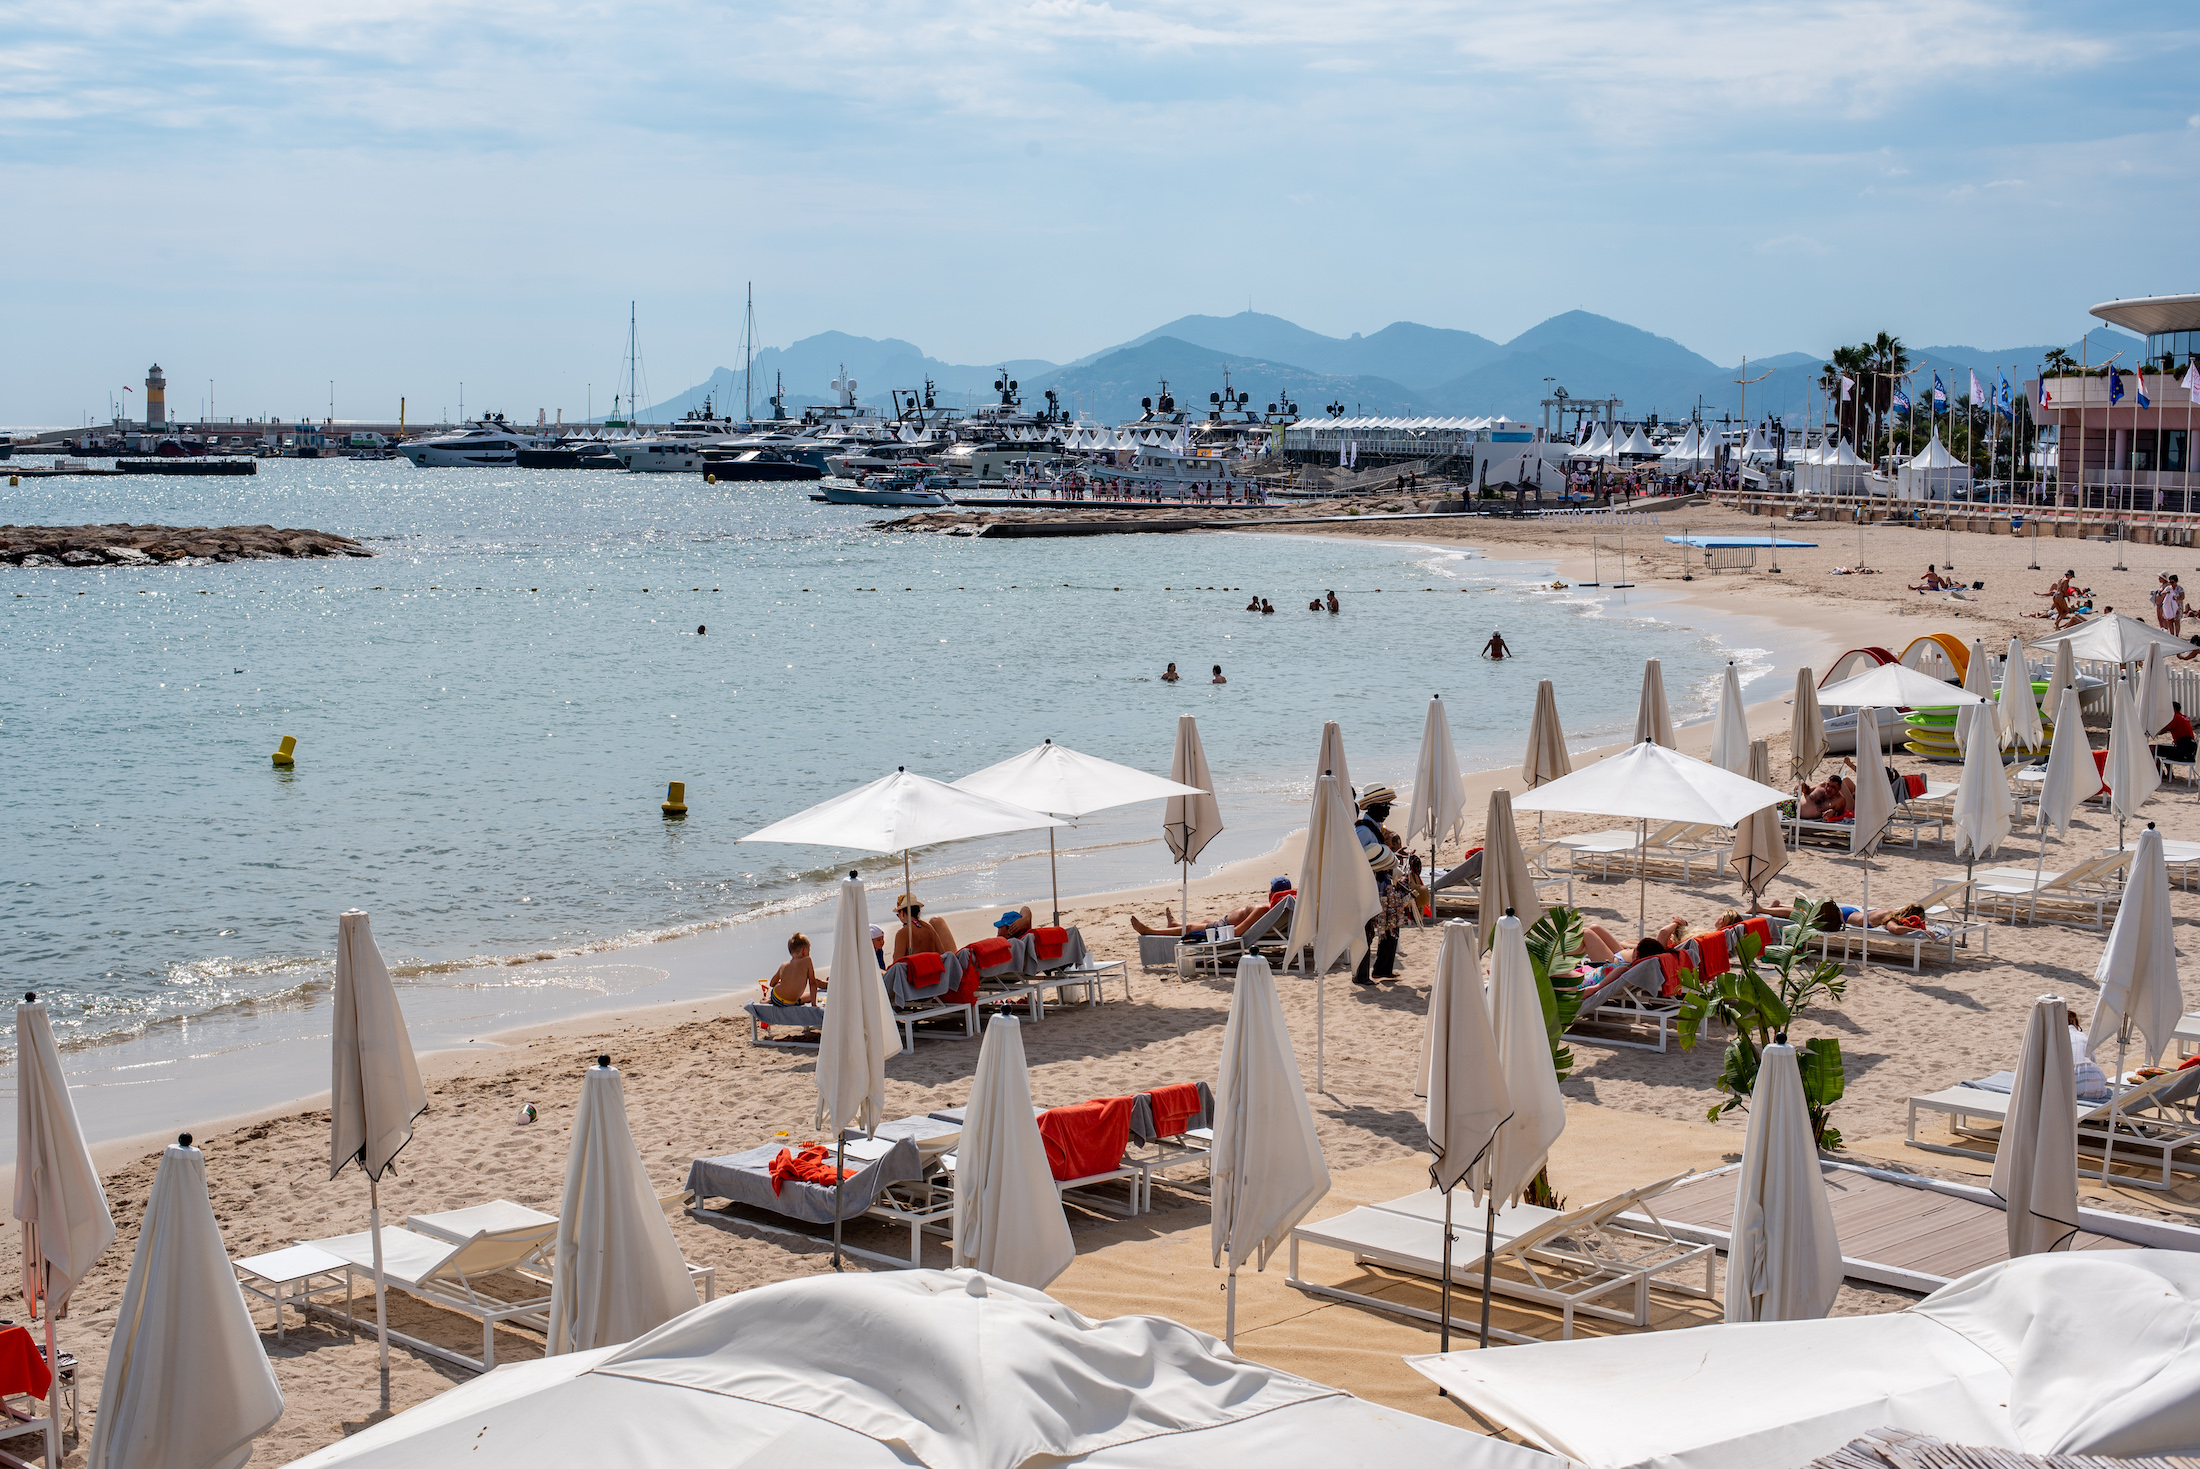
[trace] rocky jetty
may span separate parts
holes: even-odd
[[[0,564],[77,567],[226,562],[245,560],[374,555],[372,550],[349,537],[308,529],[281,529],[267,525],[206,527],[115,524],[67,526],[0,526]]]

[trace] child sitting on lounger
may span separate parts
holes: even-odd
[[[788,1006],[818,1004],[828,984],[827,979],[816,971],[812,962],[810,941],[804,933],[797,932],[788,939],[789,960],[777,970],[767,987],[774,1003]]]

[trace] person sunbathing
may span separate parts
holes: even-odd
[[[1855,781],[1836,772],[1816,787],[1798,784],[1798,814],[1803,820],[1837,822],[1853,816],[1857,789]],[[1853,771],[1855,767],[1852,760],[1844,760],[1844,766]]]
[[[1921,583],[1911,585],[1909,589],[1916,592],[1943,591],[1954,584],[1942,579],[1930,564]]]
[[[1286,897],[1293,896],[1295,892],[1288,877],[1277,877],[1271,882],[1268,900],[1246,905],[1207,925],[1177,924],[1172,909],[1165,907],[1163,924],[1150,926],[1133,914],[1130,919],[1134,932],[1142,936],[1167,936],[1203,941],[1212,929],[1226,925],[1236,932],[1241,933]]]
[[[1583,927],[1584,957],[1598,966],[1608,965],[1626,954],[1630,963],[1675,949],[1687,937],[1688,925],[1684,918],[1675,914],[1666,925],[1628,949],[1602,924],[1588,924]]]
[[[828,980],[816,971],[811,958],[811,942],[805,934],[797,932],[788,939],[789,960],[778,969],[768,984],[772,1000],[777,1004],[790,1006],[817,1004],[828,986]]]
[[[905,893],[896,901],[896,912],[903,920],[903,925],[896,930],[892,956],[893,962],[898,963],[913,953],[935,953],[943,955],[954,952],[958,947],[945,920],[936,918],[928,921],[922,918],[923,903],[912,894]]]
[[[1032,908],[1026,905],[1019,909],[1004,912],[994,923],[995,937],[1009,939],[1020,937],[1031,930],[1034,924]]]

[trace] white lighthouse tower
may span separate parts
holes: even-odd
[[[145,419],[147,428],[163,426],[166,422],[165,403],[165,379],[160,366],[156,362],[150,369],[145,382],[146,397],[145,404]]]

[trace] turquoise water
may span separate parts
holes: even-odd
[[[1197,714],[1229,827],[1200,867],[1267,850],[1302,820],[1322,720],[1340,721],[1356,778],[1407,787],[1428,694],[1442,691],[1468,768],[1516,761],[1538,677],[1552,677],[1574,745],[1631,728],[1641,659],[1661,655],[1677,706],[1705,713],[1729,647],[1702,618],[1672,620],[1537,588],[1538,567],[1411,545],[1244,535],[997,541],[870,531],[875,512],[811,504],[799,490],[710,488],[693,476],[417,470],[407,465],[272,461],[254,479],[41,480],[6,491],[5,522],[270,523],[342,531],[374,545],[375,559],[88,570],[0,568],[0,789],[9,977],[48,996],[63,1035],[79,1041],[293,1010],[309,1025],[341,909],[365,907],[419,1006],[464,990],[470,1015],[532,1017],[618,993],[615,980],[528,980],[491,964],[502,955],[585,952],[815,901],[854,853],[735,843],[746,832],[900,765],[949,780],[1047,739],[1165,774],[1177,714]],[[916,879],[935,905],[1043,897],[1043,835],[919,852]],[[1064,889],[1084,892],[1171,875],[1152,805],[1091,818],[1062,834]],[[686,781],[690,818],[668,824],[657,807],[669,779]],[[1496,665],[1475,656],[1493,626],[1524,656]],[[299,741],[295,771],[272,770],[267,755],[287,733]],[[1333,586],[1345,615],[1309,614],[1305,601]],[[1271,618],[1241,610],[1253,591],[1278,605]],[[1762,650],[1743,650],[1753,672],[1776,672]],[[1173,659],[1188,677],[1173,687],[1155,677]],[[891,858],[860,859],[885,887]]]

